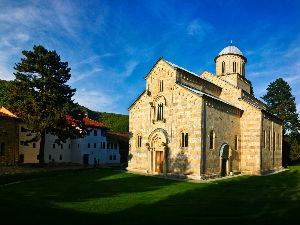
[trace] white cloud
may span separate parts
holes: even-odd
[[[105,53],[101,55],[95,55],[95,54],[88,57],[89,58],[84,58],[83,60],[79,60],[76,64],[75,66],[78,65],[76,66],[87,65],[93,65],[97,64],[100,59],[110,57],[114,55],[111,53]]]
[[[104,92],[99,90],[87,90],[86,88],[82,88],[82,89],[77,90],[75,95],[75,99],[79,104],[84,106],[92,110],[99,111],[109,111],[110,108],[114,107],[115,103],[118,101],[119,97],[118,95]]]
[[[20,61],[22,49],[31,49],[33,44],[41,44],[47,47],[52,45],[56,46],[61,33],[67,36],[71,34],[75,35],[79,17],[75,8],[72,4],[66,1],[47,1],[43,2],[39,1],[25,1],[23,2],[10,2],[10,4],[3,4],[0,2],[0,53],[1,51],[0,60],[0,75],[1,79],[7,79],[5,80],[13,79],[13,70],[14,64]]]
[[[124,77],[129,77],[131,75],[135,68],[139,63],[138,61],[130,61],[126,63],[125,68],[125,72],[123,74]]]
[[[300,75],[293,75],[295,76],[291,76],[283,77],[284,80],[290,84],[294,84],[295,82],[299,82],[300,80]]]
[[[37,8],[33,6],[28,6],[24,5],[20,7],[10,7],[2,8],[0,15],[0,21],[6,22],[8,24],[12,24],[10,23],[24,25],[29,26],[34,22],[38,20],[39,17],[40,19],[40,12]]]
[[[0,65],[0,79],[3,80],[13,80],[15,78],[13,74],[12,70],[6,67],[4,63],[4,66],[1,62]]]
[[[208,23],[199,19],[195,19],[197,20],[193,20],[190,24],[189,23],[186,29],[188,35],[195,36],[199,36],[197,37],[203,38],[207,33],[213,29],[213,27]]]
[[[75,7],[75,5],[73,5],[73,1],[52,1],[52,5],[54,10],[54,14],[57,18],[58,19],[57,23],[66,31],[67,31],[69,35],[71,35],[75,37],[78,37],[78,32],[76,32],[80,26],[79,14],[78,7]]]
[[[72,74],[71,78],[69,82],[71,84],[72,84],[79,81],[83,80],[89,77],[94,75],[94,74],[98,72],[102,71],[104,70],[100,67],[97,66],[92,69],[82,73],[83,72],[76,71],[78,72],[72,73]]]
[[[30,37],[28,34],[24,33],[17,33],[15,36],[15,40],[19,42],[25,42],[29,40],[30,38]]]

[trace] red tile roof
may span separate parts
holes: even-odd
[[[92,127],[105,129],[109,129],[110,128],[101,123],[93,120],[89,118],[83,118],[84,125],[88,127]],[[75,126],[76,122],[71,116],[67,115],[66,118],[69,121],[74,124]],[[79,122],[78,120],[77,122]]]
[[[84,118],[83,120],[86,126],[90,127],[101,128],[106,129],[110,129],[102,123],[98,122],[88,118]]]

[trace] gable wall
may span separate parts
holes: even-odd
[[[182,172],[186,174],[190,174],[196,176],[200,176],[200,167],[201,157],[202,139],[201,132],[203,128],[201,125],[202,121],[203,103],[202,97],[198,96],[183,88],[177,85],[175,85],[172,92],[173,100],[171,103],[171,113],[169,116],[171,131],[170,156],[170,161],[171,167],[169,171],[175,173],[180,171],[176,167],[176,161],[181,157],[186,157],[187,161],[185,166],[186,170]],[[188,147],[181,147],[181,133],[188,133]]]
[[[185,173],[200,175],[200,161],[201,139],[200,133],[201,127],[201,113],[202,101],[200,97],[183,88],[176,84],[177,71],[162,61],[154,67],[147,77],[146,86],[151,94],[146,93],[141,96],[130,109],[130,116],[129,129],[132,135],[130,139],[130,155],[129,168],[133,168],[145,171],[149,171],[149,163],[148,146],[150,133],[159,128],[166,130],[170,142],[168,145],[169,150],[168,161],[169,172],[176,172],[179,170],[176,166],[179,158],[183,155],[189,159],[187,163]],[[164,117],[165,121],[157,121],[156,115],[157,111],[155,101],[160,98],[165,99]],[[189,139],[189,143],[187,148],[180,148],[181,132],[188,133]],[[163,78],[164,88],[162,92],[159,89],[159,80]],[[142,147],[137,147],[138,136],[142,136]]]

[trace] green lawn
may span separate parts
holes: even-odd
[[[44,174],[39,178],[35,175],[33,180],[25,180],[24,182],[0,186],[0,224],[126,224],[150,224],[154,225],[163,224],[226,224],[285,225],[293,225],[300,224],[300,166],[293,166],[287,171],[273,175],[260,177],[256,176],[244,176],[208,183],[193,183],[176,181],[115,171],[108,169],[90,169],[61,172],[52,176]]]

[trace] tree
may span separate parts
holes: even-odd
[[[11,108],[26,124],[30,130],[37,132],[40,136],[40,141],[39,162],[44,163],[44,148],[46,131],[58,137],[57,142],[65,141],[68,138],[73,138],[84,135],[86,129],[83,122],[84,114],[82,109],[72,98],[75,93],[76,89],[73,89],[65,83],[71,78],[70,69],[67,62],[61,62],[60,57],[55,51],[49,51],[40,45],[33,47],[33,51],[21,51],[26,58],[22,58],[20,63],[15,64],[15,80],[12,82],[8,96]]]
[[[9,87],[10,83],[9,81],[1,80],[0,81],[0,107],[3,106],[7,108],[8,108],[7,92],[9,91]]]
[[[297,135],[300,129],[299,122],[299,117],[296,108],[295,97],[291,93],[291,88],[288,83],[281,78],[280,78],[270,83],[267,89],[267,93],[261,98],[266,102],[268,111],[280,118],[284,123],[284,134],[290,133],[293,136]]]
[[[250,86],[250,93],[253,97],[254,95],[254,91],[252,83],[250,80],[246,80],[249,82]]]
[[[299,133],[300,127],[299,120],[299,116],[296,109],[295,97],[291,93],[291,88],[288,83],[281,78],[280,78],[270,83],[267,89],[267,93],[261,98],[266,102],[268,111],[269,111],[278,117],[282,120],[284,125],[283,134],[284,134],[283,139],[283,164],[287,164],[288,161],[297,161],[300,157],[300,144]]]
[[[291,161],[296,161],[300,159],[300,135],[297,135],[297,137],[292,138],[290,144],[290,148],[289,157]]]

